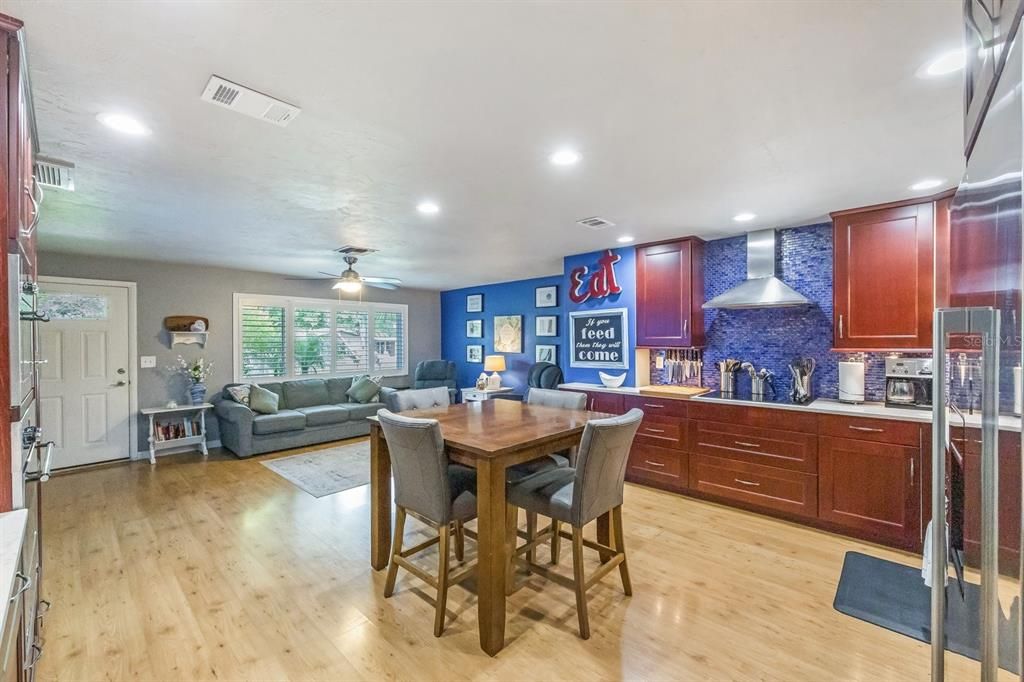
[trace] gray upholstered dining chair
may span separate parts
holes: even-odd
[[[455,553],[458,560],[463,559],[464,523],[476,517],[476,473],[474,469],[449,462],[438,421],[430,419],[418,419],[395,414],[387,409],[381,409],[378,413],[392,463],[396,512],[394,535],[384,594],[386,598],[393,594],[399,566],[437,589],[434,629],[434,635],[440,637],[444,628],[448,588],[470,575],[475,568],[475,560],[454,574],[450,570],[450,540],[455,534]],[[402,548],[406,515],[411,513],[438,531],[438,536],[407,549]],[[435,577],[409,561],[409,557],[435,544],[439,545],[438,573]]]
[[[530,405],[537,405],[567,409],[583,410],[586,406],[587,397],[585,393],[539,388],[531,388],[525,402]],[[514,483],[538,472],[556,468],[574,465],[574,457],[572,451],[564,451],[545,455],[534,460],[510,467],[507,471],[507,480]],[[526,536],[529,541],[536,534],[537,524],[537,513],[527,512]],[[560,551],[560,537],[557,533],[552,536],[551,547],[551,555],[552,563],[558,563]],[[528,558],[529,562],[534,560],[534,553],[531,549]]]
[[[403,412],[411,410],[447,406],[451,404],[450,394],[447,388],[443,386],[429,388],[382,392],[387,409],[393,412]]]
[[[587,588],[618,566],[624,592],[628,596],[632,594],[624,543],[621,509],[623,501],[624,477],[629,450],[644,413],[638,409],[632,409],[624,415],[591,421],[586,425],[579,448],[576,468],[562,467],[540,472],[513,484],[508,491],[508,504],[553,519],[551,527],[519,548],[515,548],[517,535],[515,527],[508,527],[507,532],[512,547],[510,563],[540,574],[575,591],[580,633],[584,640],[590,636],[586,597]],[[517,557],[549,539],[556,532],[573,541],[573,580],[527,560],[521,560]],[[608,546],[583,539],[583,527],[609,511],[612,516],[612,545]],[[587,580],[584,574],[583,547],[596,550],[606,562]],[[568,523],[572,528],[571,536],[558,528],[558,523]]]

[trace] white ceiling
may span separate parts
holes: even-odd
[[[834,210],[907,197],[909,184],[930,175],[956,182],[961,173],[961,75],[922,81],[914,72],[935,55],[960,45],[960,1],[546,2],[60,2],[0,0],[1,10],[25,20],[42,153],[76,163],[76,193],[48,191],[40,235],[42,249],[200,263],[308,276],[342,269],[331,249],[349,242],[382,250],[359,263],[361,274],[403,277],[408,286],[443,289],[561,272],[561,256],[611,246],[625,232],[642,241],[694,234],[709,237],[814,222]],[[302,106],[302,115],[284,129],[204,103],[198,98],[212,73]],[[132,112],[154,130],[147,138],[126,137],[102,127],[94,117],[104,111]],[[584,159],[576,168],[553,168],[545,157],[563,144],[578,148]],[[595,214],[618,224],[596,233],[574,224]],[[423,217],[414,208],[425,197],[441,203],[440,215]],[[758,220],[740,225],[730,217],[741,210],[755,212]]]

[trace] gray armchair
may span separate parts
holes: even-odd
[[[414,373],[414,383],[413,388],[420,389],[433,388],[443,386],[448,389],[450,396],[450,403],[454,404],[457,399],[457,370],[455,362],[444,360],[427,360],[417,364]]]
[[[533,388],[548,389],[556,389],[559,384],[563,382],[563,374],[560,368],[552,363],[542,362],[537,362],[530,367],[527,376],[527,397]],[[493,398],[511,400],[522,401],[526,398],[522,394],[507,393],[494,395]]]

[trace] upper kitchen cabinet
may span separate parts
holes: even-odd
[[[933,261],[936,220],[936,202],[949,196],[945,193],[925,200],[913,200],[832,213],[834,236],[834,349],[847,351],[874,350],[925,349],[932,346],[932,318],[934,307]]]
[[[20,254],[22,272],[34,279],[36,272],[36,239],[35,230],[39,220],[41,189],[34,175],[35,150],[36,139],[30,89],[25,61],[25,51],[20,30],[20,22],[0,14],[0,35],[4,42],[3,57],[6,62],[5,96],[0,107],[7,125],[5,143],[8,157],[5,161],[6,220],[7,224],[8,252]]]
[[[703,241],[695,237],[680,240],[646,245],[636,247],[637,305],[637,346],[661,348],[672,347],[696,347],[705,345],[703,312],[704,294],[703,259]]]

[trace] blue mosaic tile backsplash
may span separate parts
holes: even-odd
[[[703,384],[717,390],[720,378],[713,363],[726,358],[734,358],[752,362],[757,368],[768,367],[777,375],[777,390],[788,392],[790,385],[789,362],[796,357],[813,357],[818,365],[813,379],[815,397],[838,397],[838,362],[848,359],[863,359],[865,363],[865,398],[870,401],[881,401],[884,396],[884,353],[845,354],[832,352],[832,225],[827,223],[777,231],[777,273],[781,279],[812,301],[812,306],[768,309],[705,310],[706,348],[704,352]],[[746,235],[707,242],[704,249],[705,295],[708,301],[746,279]],[[664,374],[653,367],[655,354],[652,353],[652,383],[664,383]],[[749,377],[743,372],[738,377],[738,391],[749,390]]]

